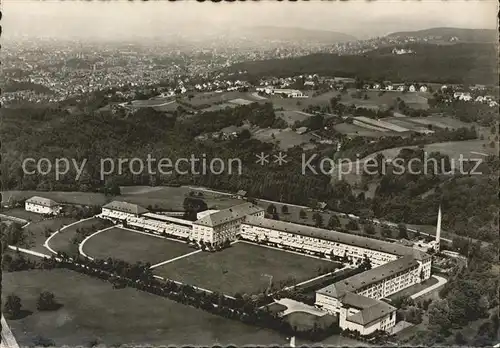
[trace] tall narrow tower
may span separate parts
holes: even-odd
[[[441,225],[441,220],[442,216],[441,209],[441,204],[439,207],[437,223],[436,230],[435,247],[435,251],[438,252],[440,251],[440,243]]]

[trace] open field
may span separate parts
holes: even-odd
[[[27,211],[23,208],[14,208],[12,209],[4,210],[3,209],[2,214],[22,219],[33,222],[41,221],[43,218],[41,214],[38,214],[33,212]]]
[[[43,245],[45,241],[51,233],[56,231],[64,226],[70,224],[78,220],[71,218],[53,218],[34,223],[32,223],[25,228],[26,232],[29,234],[30,246],[28,249],[44,253],[47,253],[48,251]]]
[[[318,268],[327,268],[334,267],[336,263],[255,245],[239,242],[224,250],[214,253],[199,253],[156,268],[153,272],[158,275],[192,285],[232,295],[239,293],[253,294],[265,291],[269,284],[269,275],[273,277],[273,286],[278,287],[280,282],[293,278],[298,282],[304,281],[313,278],[318,275]]]
[[[64,252],[71,256],[77,255],[78,251],[78,246],[72,243],[73,238],[75,238],[77,234],[77,229],[88,228],[93,226],[97,226],[101,221],[100,219],[94,218],[84,221],[80,222],[65,229],[55,235],[50,239],[49,244],[50,247],[57,252]],[[48,253],[48,250],[44,251]]]
[[[194,251],[194,250],[184,243],[156,237],[155,236],[142,234],[119,228],[113,228],[96,235],[87,240],[83,246],[83,250],[88,256],[98,259],[106,259],[109,257],[132,263],[138,262],[155,264]]]
[[[149,206],[167,210],[183,211],[183,201],[190,192],[195,190],[185,187],[174,187],[162,186],[149,189],[145,186],[136,187],[132,190],[133,191],[115,198],[121,200],[140,205],[146,208]],[[209,207],[217,206],[217,209],[222,209],[241,203],[239,200],[224,196],[204,192],[202,197]]]
[[[38,196],[51,199],[59,203],[88,205],[105,205],[110,200],[104,194],[89,192],[78,192],[42,191],[26,190],[28,191],[2,191],[2,202],[6,204],[11,196],[17,200],[27,199],[34,196]]]
[[[9,324],[20,346],[33,345],[33,339],[39,335],[54,341],[55,346],[87,346],[94,340],[107,346],[127,344],[138,345],[150,344],[156,346],[165,345],[235,345],[240,346],[248,344],[265,345],[285,345],[285,338],[275,332],[246,325],[242,323],[224,318],[150,294],[129,288],[115,289],[108,283],[66,270],[59,269],[48,271],[31,271],[4,273],[2,299],[12,292],[21,298],[22,304],[28,315],[21,319],[9,320]],[[56,311],[42,312],[36,310],[36,301],[41,291],[52,291],[62,307]]]
[[[329,327],[332,323],[336,322],[336,317],[332,315],[325,315],[320,317],[309,313],[300,311],[296,311],[288,314],[284,316],[284,320],[288,322],[293,327],[297,328],[298,331],[305,331],[312,330],[315,324],[319,328]]]
[[[280,149],[285,150],[291,148],[295,146],[304,146],[308,148],[314,147],[314,145],[310,144],[310,140],[315,138],[310,134],[299,134],[289,128],[283,130],[281,129],[270,129],[263,129],[259,130],[253,134],[253,137],[263,142],[275,143],[279,142]]]
[[[444,116],[432,115],[427,117],[411,117],[405,118],[405,121],[416,123],[425,126],[430,124],[435,127],[444,129],[446,128],[455,129],[463,127],[468,128],[472,127],[475,124],[467,123],[463,122],[455,118]]]
[[[367,129],[367,128],[352,124],[346,123],[339,123],[334,126],[335,130],[340,133],[352,136],[358,136],[367,137],[378,138],[386,136],[401,136],[398,133],[389,131],[385,132]]]
[[[479,140],[467,140],[465,141],[460,141],[436,143],[425,145],[423,149],[428,153],[435,152],[439,152],[448,156],[457,162],[461,154],[464,159],[484,159],[487,155],[495,153],[493,148],[483,147],[485,141]],[[382,153],[385,157],[385,158],[392,159],[396,157],[403,148],[418,148],[415,146],[403,146],[405,147],[400,147],[383,150],[372,154],[360,160],[363,162],[370,158],[374,158],[378,153]]]
[[[298,122],[303,121],[307,119],[312,116],[314,116],[312,114],[308,114],[304,112],[298,111],[276,111],[276,116],[280,117],[281,118],[285,121],[286,121],[289,126],[292,126],[295,122],[300,121]]]

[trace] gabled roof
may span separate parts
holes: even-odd
[[[247,216],[244,221],[245,224],[266,228],[273,229],[289,233],[341,243],[369,249],[399,256],[411,255],[420,261],[430,256],[415,249],[398,244],[375,239],[357,235],[303,225],[296,224],[288,222],[251,216]]]
[[[222,210],[212,214],[205,216],[194,222],[194,224],[210,227],[215,227],[228,222],[241,218],[243,218],[248,215],[258,213],[264,211],[264,209],[251,203],[247,202],[227,209]]]
[[[409,255],[393,261],[371,269],[335,283],[318,290],[317,293],[340,299],[349,292],[356,292],[363,288],[379,282],[382,280],[409,269],[413,267],[418,267],[418,263],[413,256]]]
[[[58,206],[60,204],[53,200],[46,198],[38,196],[34,196],[24,201],[27,203],[29,203],[43,206],[50,207]]]
[[[366,301],[365,302],[366,306],[358,312],[352,315],[347,317],[346,320],[352,322],[365,326],[377,320],[382,318],[396,310],[396,308],[382,301],[375,300],[364,297],[364,299],[366,300],[370,300],[370,304]],[[354,307],[347,304],[345,306]],[[356,295],[359,297],[363,297],[363,296]]]
[[[136,204],[120,201],[113,201],[103,206],[103,208],[114,210],[122,212],[129,213],[137,215],[145,213],[149,212],[148,211],[148,210]]]

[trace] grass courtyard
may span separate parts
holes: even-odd
[[[299,282],[316,277],[319,269],[331,268],[336,265],[331,262],[251,244],[240,242],[219,252],[211,253],[205,252],[192,255],[154,269],[154,273],[161,276],[188,284],[232,295],[239,293],[253,294],[265,291],[269,284],[269,276],[273,277],[273,288],[280,287],[280,283],[292,278]]]
[[[96,235],[87,240],[83,246],[83,250],[88,256],[99,259],[106,259],[109,257],[133,263],[140,261],[141,262],[154,264],[180,256],[195,251],[187,245],[187,244],[157,237],[152,235],[146,235],[119,228],[113,228]]]
[[[72,243],[73,238],[77,236],[77,229],[90,228],[97,225],[102,221],[96,218],[87,220],[82,221],[67,228],[58,233],[51,238],[49,242],[49,246],[57,252],[64,252],[71,256],[75,256],[78,252],[78,246]],[[48,252],[48,250],[45,251]]]
[[[130,288],[115,289],[108,283],[69,270],[58,269],[49,271],[38,270],[8,273],[3,274],[2,301],[12,292],[20,297],[25,317],[8,322],[20,346],[33,346],[35,337],[40,336],[52,340],[56,347],[69,346],[89,346],[90,342],[97,342],[107,346],[127,344],[136,345],[150,344],[156,346],[165,345],[235,345],[239,346],[251,344],[264,345],[284,345],[287,341],[276,332],[247,325],[240,322],[224,318],[150,294]],[[36,309],[37,298],[42,291],[51,291],[62,307],[56,311],[42,312]]]

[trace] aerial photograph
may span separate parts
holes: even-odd
[[[1,348],[50,347],[114,348],[143,346],[294,347],[500,347],[499,129],[500,119],[498,0],[415,1],[107,1],[9,0],[0,2],[0,21],[1,261]]]

